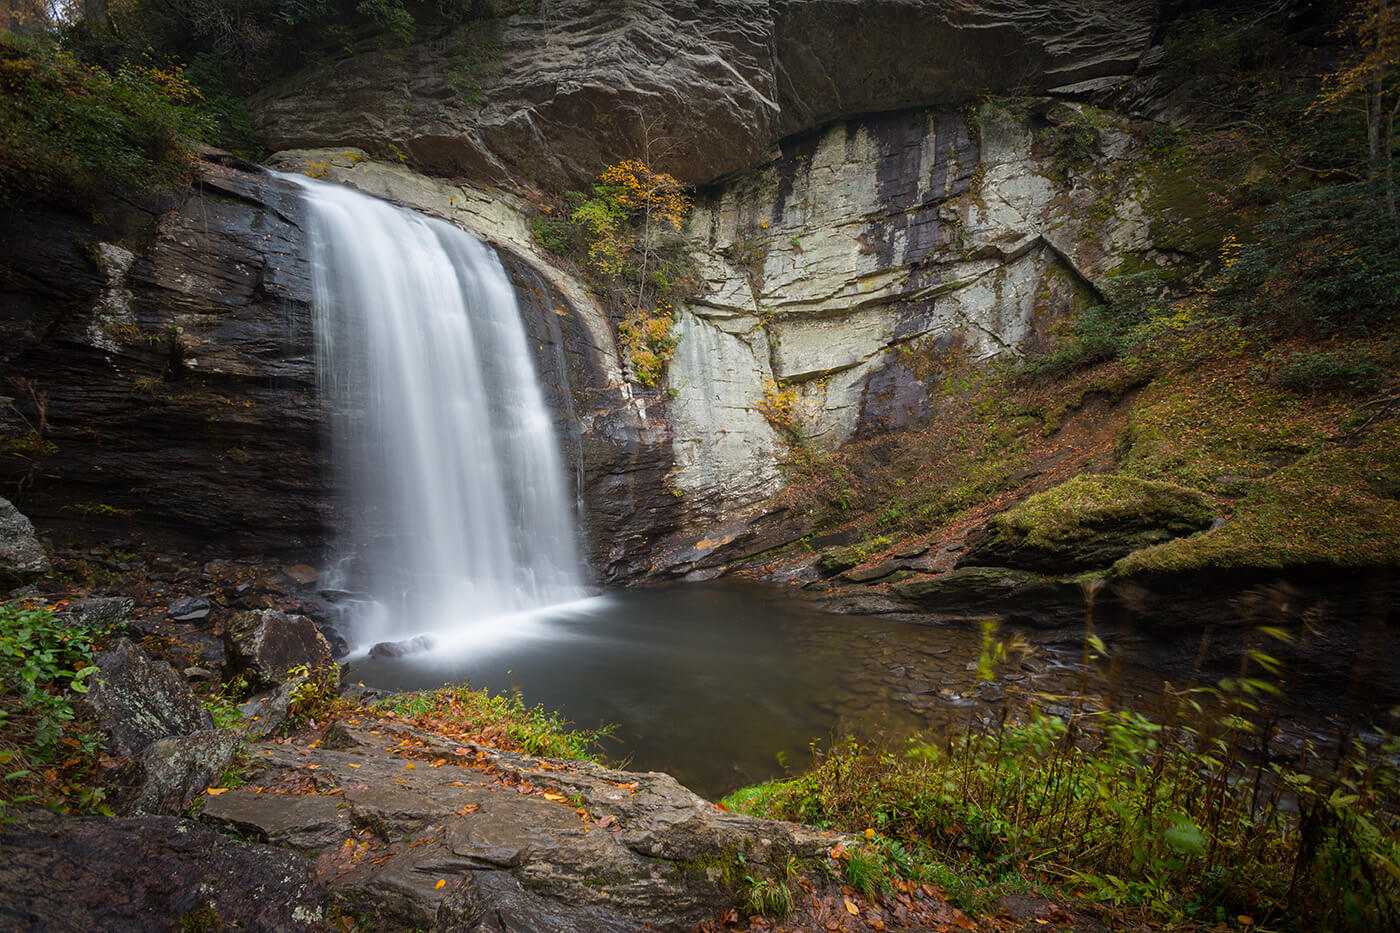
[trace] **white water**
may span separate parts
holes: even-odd
[[[302,187],[308,204],[322,395],[332,414],[332,461],[349,496],[331,586],[369,593],[352,614],[350,633],[362,647],[425,633],[435,642],[472,643],[508,636],[538,609],[584,597],[564,471],[511,285],[495,252],[454,226],[341,187],[285,175]]]

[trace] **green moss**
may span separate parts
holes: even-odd
[[[1126,476],[1085,475],[1076,477],[1052,489],[1029,498],[1012,509],[993,518],[990,524],[999,532],[1029,545],[1050,545],[1094,534],[1101,526],[1127,523],[1200,525],[1209,523],[1215,514],[1209,500],[1201,491],[1169,483],[1148,481]]]
[[[1354,446],[1324,445],[1255,483],[1228,522],[1205,534],[1173,541],[1126,556],[1111,568],[1116,575],[1253,567],[1284,568],[1324,564],[1345,567],[1400,566],[1400,426],[1392,423],[1376,429]]]

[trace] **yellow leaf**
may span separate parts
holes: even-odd
[[[352,768],[357,768],[363,767],[359,764],[355,764],[351,763],[351,764],[347,765]]]
[[[445,879],[439,879],[435,885],[435,889],[442,889],[447,883]]]
[[[858,915],[859,911],[857,906],[850,897],[844,897],[844,905],[849,914],[853,915]]]
[[[210,787],[206,789],[206,793],[210,796],[217,796],[227,792],[228,788],[220,788]]]
[[[311,764],[307,765],[307,770],[315,770],[321,768],[322,766],[318,764]]]
[[[563,801],[566,799],[565,795],[546,792],[543,795],[546,800],[557,801]]]
[[[874,828],[867,828],[864,832],[865,837],[868,839],[874,839],[876,834]]]
[[[410,762],[405,765],[406,769],[412,770],[416,767],[414,763]]]

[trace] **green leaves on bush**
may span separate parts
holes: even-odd
[[[89,679],[98,670],[91,664],[96,640],[104,631],[57,619],[52,612],[15,603],[0,604],[0,719],[10,739],[21,743],[26,759],[48,764],[58,758],[75,717],[74,694],[87,692]]]
[[[14,201],[40,196],[83,207],[98,195],[173,185],[183,178],[193,157],[186,141],[203,137],[210,124],[197,107],[199,95],[179,70],[125,65],[113,73],[81,62],[49,40],[22,38],[0,33],[0,200]]]
[[[1298,195],[1275,207],[1216,279],[1212,298],[1222,309],[1243,321],[1302,328],[1320,336],[1342,333],[1368,333],[1392,326],[1400,319],[1400,228],[1389,217],[1373,186],[1361,182],[1316,188]]]
[[[1386,371],[1371,360],[1355,352],[1334,350],[1328,351],[1296,353],[1291,355],[1268,354],[1261,370],[1262,381],[1297,392],[1332,392],[1365,395],[1378,391],[1386,385],[1388,378]]]

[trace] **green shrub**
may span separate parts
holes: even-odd
[[[1153,270],[1114,277],[1105,287],[1105,302],[1082,309],[1070,326],[1070,331],[1052,351],[1028,363],[1026,369],[1033,374],[1056,374],[1125,357],[1150,338],[1152,323],[1167,314],[1169,280],[1163,272]]]
[[[1382,389],[1389,379],[1386,371],[1367,358],[1348,351],[1322,351],[1282,356],[1271,354],[1266,358],[1266,366],[1261,373],[1264,382],[1297,392],[1332,392],[1370,394]]]
[[[209,122],[198,109],[198,93],[179,70],[127,65],[112,73],[81,62],[49,40],[22,38],[0,33],[0,200],[13,201],[42,197],[84,207],[101,194],[133,190],[148,190],[178,183],[185,177],[193,157],[186,141],[203,137]]]
[[[1231,257],[1213,287],[1213,297],[1220,307],[1243,321],[1304,330],[1323,337],[1340,332],[1367,333],[1394,326],[1400,318],[1400,228],[1388,216],[1384,205],[1368,183],[1330,185],[1306,191],[1275,207],[1254,231],[1252,240]]]
[[[101,806],[102,793],[76,783],[92,771],[101,746],[100,736],[76,722],[75,695],[85,693],[96,668],[92,663],[96,640],[107,631],[66,620],[62,624],[50,611],[12,602],[0,604],[0,732],[5,737],[0,743],[0,820],[4,817],[5,801],[43,799],[46,791],[69,797],[69,806],[83,809]]]

